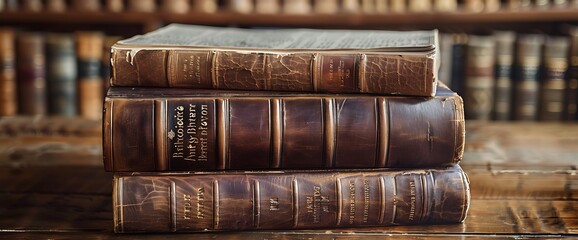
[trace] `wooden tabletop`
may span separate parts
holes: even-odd
[[[98,123],[86,123],[79,129],[69,132],[56,131],[40,132],[33,129],[26,133],[7,133],[6,129],[15,122],[0,120],[0,183],[0,234],[0,238],[20,239],[56,238],[79,239],[91,238],[106,239],[156,239],[160,238],[181,239],[193,237],[200,239],[356,239],[362,236],[366,239],[381,239],[385,236],[392,238],[437,239],[456,237],[471,239],[486,238],[510,238],[543,237],[549,238],[578,237],[578,124],[542,123],[496,123],[468,122],[467,127],[465,156],[461,164],[468,174],[471,182],[472,200],[468,217],[463,224],[326,230],[234,232],[158,235],[154,234],[113,234],[112,229],[111,173],[104,172],[100,161],[101,153]]]

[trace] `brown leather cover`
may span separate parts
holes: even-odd
[[[16,81],[15,44],[15,35],[13,29],[9,28],[0,28],[0,116],[11,116],[17,114],[17,94]]]
[[[530,121],[538,120],[539,94],[540,86],[539,82],[540,74],[540,66],[542,63],[542,46],[544,42],[544,36],[540,34],[528,34],[526,35],[520,35],[517,40],[516,47],[516,62],[515,75],[513,111],[515,120]]]
[[[101,73],[101,61],[103,53],[104,37],[101,32],[77,32],[76,35],[76,50],[78,62],[78,99],[79,113],[81,117],[91,119],[101,119],[102,115],[103,83],[104,85]]]
[[[130,88],[112,87],[105,100],[104,127],[104,166],[107,171],[152,171],[218,169],[283,169],[328,168],[416,167],[436,166],[458,163],[462,157],[464,138],[464,121],[462,98],[441,85],[435,98],[355,95],[324,95],[260,92],[224,92],[183,89]]]
[[[539,119],[543,121],[560,121],[564,118],[566,82],[565,79],[568,68],[569,37],[561,36],[556,37],[552,36],[547,38],[544,48],[543,78],[541,82]]]
[[[171,38],[187,39],[181,28],[169,26],[143,36],[137,36],[133,39],[123,40],[112,47],[112,86],[128,86],[190,88],[232,90],[255,90],[341,93],[370,93],[417,96],[434,96],[436,89],[436,61],[437,49],[417,50],[418,46],[411,41],[402,47],[357,49],[338,48],[334,49],[280,49],[263,47],[249,48],[222,46],[198,46],[184,43],[174,44],[164,41]],[[202,31],[186,33],[214,37]],[[241,36],[230,41],[241,42],[245,41]],[[408,32],[406,38],[414,37],[413,33]],[[337,45],[330,42],[325,45]],[[349,43],[343,42],[344,47]],[[321,33],[314,32],[307,35]]]
[[[20,34],[17,40],[17,63],[18,95],[19,113],[25,115],[45,115],[47,112],[47,99],[46,76],[46,65],[44,43],[44,36],[39,33],[28,32]]]
[[[465,113],[466,119],[485,120],[490,120],[494,101],[494,70],[495,58],[494,39],[490,36],[482,36],[470,35],[467,49],[467,58],[465,74]]]
[[[145,232],[183,232],[237,230],[346,228],[357,227],[428,224],[458,223],[463,221],[467,214],[470,200],[469,183],[467,177],[458,165],[445,168],[409,170],[380,170],[376,171],[362,170],[338,171],[266,172],[172,173],[145,173],[117,174],[114,179],[113,199],[114,217],[114,231],[120,233]]]

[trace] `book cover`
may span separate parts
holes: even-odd
[[[16,75],[15,34],[12,28],[5,27],[0,29],[0,116],[12,116],[17,114],[18,106],[17,100]]]
[[[102,117],[103,82],[101,70],[101,61],[103,53],[104,38],[102,32],[83,31],[75,33],[76,43],[76,50],[78,65],[78,99],[79,115],[84,118],[93,119],[101,119]]]
[[[567,81],[566,85],[565,116],[564,118],[569,121],[578,120],[578,27],[576,27],[571,30],[570,35],[569,65]]]
[[[50,114],[65,116],[77,116],[77,63],[75,49],[74,39],[72,35],[51,33],[46,36],[46,58],[47,70],[46,74],[47,78],[48,108]]]
[[[438,31],[413,31],[401,32],[370,30],[252,29],[224,28],[172,24],[147,34],[120,41],[112,47],[112,86],[133,86],[218,89],[233,90],[262,90],[341,93],[370,93],[421,96],[435,96],[438,65]]]
[[[565,36],[549,36],[546,40],[544,46],[542,79],[541,79],[539,119],[543,121],[561,121],[564,115],[565,101],[566,82],[565,78],[568,67],[568,59],[569,39]]]
[[[494,33],[496,47],[495,50],[495,85],[493,115],[494,120],[498,120],[502,121],[511,119],[512,91],[513,80],[512,77],[512,71],[514,59],[514,45],[516,37],[515,32],[509,31],[498,31]]]
[[[540,80],[540,67],[542,64],[542,49],[544,41],[544,34],[523,34],[518,36],[516,44],[516,51],[514,76],[514,82],[513,117],[515,120],[528,121],[535,121],[538,117]]]
[[[467,119],[486,120],[490,120],[494,101],[494,81],[495,45],[493,36],[484,36],[470,35],[468,43],[467,50],[465,77],[465,97],[464,101],[465,105],[465,115]]]
[[[18,101],[19,113],[25,115],[45,115],[47,112],[46,70],[45,39],[43,34],[36,32],[22,32],[17,38],[17,44],[16,48],[17,54],[17,77]]]
[[[224,169],[337,168],[424,167],[454,164],[461,160],[464,141],[464,120],[462,98],[441,85],[437,96],[432,98],[390,96],[313,94],[238,91],[222,92],[211,90],[169,89],[111,87],[105,100],[104,127],[104,166],[107,171],[158,171],[181,170]]]
[[[469,182],[463,171],[458,165],[444,168],[407,170],[373,170],[313,171],[169,173],[132,173],[115,175],[113,191],[114,230],[118,233],[157,232],[196,232],[238,230],[270,230],[351,228],[377,226],[458,223],[466,218],[470,200]]]

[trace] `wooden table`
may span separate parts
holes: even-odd
[[[76,130],[59,137],[57,133],[30,131],[34,134],[19,134],[2,132],[3,124],[13,124],[0,121],[0,183],[0,234],[0,238],[41,238],[156,239],[160,238],[177,239],[185,238],[208,239],[356,239],[362,236],[366,239],[381,239],[385,236],[392,238],[439,239],[454,237],[473,239],[483,238],[566,237],[578,237],[578,124],[514,123],[494,123],[468,122],[465,157],[461,164],[471,179],[472,200],[468,217],[463,224],[377,228],[301,231],[234,232],[159,235],[155,234],[113,234],[112,227],[111,173],[104,172],[100,160],[101,154],[98,124],[87,123],[82,127],[90,130]]]

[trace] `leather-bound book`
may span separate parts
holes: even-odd
[[[511,120],[512,90],[513,81],[512,76],[512,71],[514,59],[514,45],[516,37],[515,33],[511,31],[498,31],[494,33],[494,37],[496,45],[495,51],[496,55],[495,64],[495,84],[494,105],[493,109],[494,120]]]
[[[409,0],[408,5],[408,10],[411,12],[431,12],[432,10],[432,0]]]
[[[9,116],[16,115],[18,110],[16,80],[15,33],[12,28],[5,27],[0,29],[0,116]]]
[[[60,12],[60,13],[68,11],[67,10],[67,4],[65,0],[47,0],[46,3],[46,11],[51,12]]]
[[[457,33],[452,36],[454,36],[452,50],[452,58],[451,65],[452,63],[451,74],[451,89],[457,92],[458,95],[465,96],[464,92],[465,88],[464,85],[465,71],[466,67],[465,64],[467,57],[467,49],[468,35],[463,33]]]
[[[222,92],[211,90],[170,89],[111,87],[105,100],[104,131],[104,166],[107,171],[148,171],[226,169],[283,169],[330,168],[413,167],[437,166],[459,162],[463,152],[464,122],[462,98],[441,85],[437,95],[431,98],[415,97],[362,95],[302,94],[275,92],[252,92],[242,91]]]
[[[42,34],[34,32],[27,32],[19,34],[17,38],[17,80],[19,113],[25,115],[45,115],[47,111],[46,67],[44,47],[45,40]]]
[[[565,101],[566,82],[565,78],[568,67],[568,61],[569,39],[565,36],[551,36],[546,39],[544,46],[542,79],[540,93],[540,106],[539,119],[545,121],[561,121],[564,115]]]
[[[76,32],[76,49],[78,65],[78,99],[79,115],[84,118],[93,119],[101,119],[102,115],[102,101],[103,97],[102,93],[103,85],[103,80],[101,74],[101,65],[103,42],[103,34],[100,32]]]
[[[310,1],[306,0],[284,0],[283,3],[283,12],[287,14],[308,14],[312,11],[312,7]]]
[[[140,173],[116,174],[113,183],[114,231],[118,233],[159,232],[195,232],[245,230],[274,230],[351,228],[376,226],[438,224],[459,223],[466,218],[470,201],[469,181],[461,168],[456,165],[444,168],[404,170],[285,171],[265,172]]]
[[[171,13],[184,14],[189,12],[190,6],[189,0],[163,0],[161,5],[162,11],[166,12],[167,13]]]
[[[218,1],[216,0],[192,0],[191,5],[192,11],[194,12],[207,13],[214,13],[218,11],[219,10]]]
[[[465,77],[465,113],[466,119],[486,120],[490,120],[493,106],[494,106],[494,72],[495,50],[494,38],[491,36],[482,36],[470,35],[469,38],[467,51]]]
[[[252,0],[225,0],[225,1],[224,5],[226,10],[233,13],[246,14],[252,13],[254,9],[254,5]]]
[[[437,12],[452,12],[457,10],[458,6],[457,0],[434,0],[434,10]]]
[[[221,28],[173,24],[148,34],[121,41],[112,47],[112,86],[133,86],[243,90],[260,90],[343,93],[371,93],[418,96],[434,96],[436,87],[438,63],[438,31],[413,31],[401,32],[369,30],[256,29]]]
[[[100,11],[102,7],[101,4],[100,0],[72,0],[72,5],[71,9],[74,11],[83,12],[96,12]]]
[[[573,27],[570,32],[570,38],[569,63],[569,67],[567,77],[566,96],[565,119],[570,121],[573,120],[578,120],[578,27]]]
[[[43,4],[42,0],[22,0],[20,6],[19,6],[21,11],[34,12],[41,12],[43,9]]]
[[[540,86],[539,82],[540,74],[540,69],[542,57],[542,48],[544,40],[544,35],[540,34],[523,34],[518,36],[516,44],[516,51],[514,77],[514,87],[513,112],[515,120],[530,121],[537,120],[539,103],[539,92]]]
[[[150,13],[156,11],[157,6],[156,5],[156,1],[154,0],[127,0],[127,10],[131,12],[143,12]]]
[[[360,11],[360,4],[359,0],[342,0],[341,3],[341,11],[347,13],[359,13]]]
[[[389,7],[390,12],[395,13],[402,13],[406,12],[407,6],[407,1],[409,0],[390,0],[390,9]]]
[[[107,11],[116,13],[121,12],[124,10],[124,1],[122,0],[106,0],[106,4],[105,7]]]
[[[47,35],[46,40],[47,80],[48,108],[50,114],[66,116],[77,116],[77,65],[74,40],[73,35],[52,33]]]
[[[111,48],[115,43],[121,39],[121,37],[119,36],[105,36],[103,46],[103,52],[101,60],[102,64],[101,65],[101,74],[103,81],[103,87],[102,96],[105,96],[107,91],[110,86],[111,72]]]
[[[255,3],[255,9],[256,13],[261,14],[276,14],[280,12],[281,10],[281,4],[279,0],[256,0]]]
[[[339,4],[337,0],[318,0],[313,2],[313,12],[316,14],[335,14],[339,12],[340,10]]]

